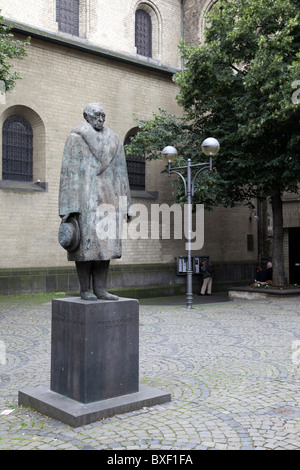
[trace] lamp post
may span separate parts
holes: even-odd
[[[187,199],[188,210],[187,231],[187,289],[186,296],[187,308],[191,309],[193,304],[192,276],[193,274],[192,266],[191,247],[192,219],[192,199],[194,195],[194,187],[197,176],[204,170],[212,169],[212,157],[218,153],[220,148],[219,142],[214,138],[207,138],[202,143],[201,147],[204,154],[210,157],[209,162],[194,164],[191,163],[191,159],[187,159],[187,166],[175,167],[171,167],[171,163],[175,161],[177,157],[177,151],[175,147],[169,146],[165,147],[162,151],[163,158],[168,164],[168,172],[169,176],[172,174],[176,174],[183,180],[185,191],[185,195]],[[187,170],[187,178],[185,179],[180,170]],[[192,177],[192,169],[197,168],[195,175]]]

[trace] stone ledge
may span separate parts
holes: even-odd
[[[20,191],[31,192],[48,192],[48,183],[44,182],[36,182],[22,181],[4,180],[0,180],[0,190]]]
[[[35,39],[49,42],[51,44],[55,44],[75,50],[118,62],[167,75],[172,77],[179,69],[167,65],[163,65],[153,59],[138,55],[134,56],[128,54],[116,52],[91,43],[87,40],[78,36],[74,36],[58,32],[53,32],[26,24],[5,18],[6,22],[12,26],[12,32],[23,35],[29,36]]]
[[[285,289],[264,288],[264,287],[260,288],[240,287],[233,287],[228,289],[228,296],[229,300],[252,300],[272,297],[283,298],[287,296],[300,296],[300,289],[295,288]]]

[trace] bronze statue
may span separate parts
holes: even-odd
[[[87,300],[103,299],[108,300],[118,300],[118,297],[111,294],[106,291],[107,280],[110,260],[121,257],[122,249],[121,239],[122,233],[122,222],[125,217],[130,221],[130,192],[125,155],[123,147],[116,133],[104,126],[105,118],[105,113],[101,105],[96,103],[90,103],[85,109],[83,114],[85,119],[73,129],[65,144],[62,163],[59,198],[59,214],[62,220],[59,232],[59,240],[61,244],[68,252],[68,261],[75,261],[80,285],[80,294],[82,299]],[[115,230],[106,236],[99,232],[107,225],[115,223]],[[108,212],[113,215],[113,219],[106,219]]]

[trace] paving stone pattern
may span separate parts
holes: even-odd
[[[25,387],[50,383],[50,333],[51,303],[38,296],[25,296],[17,298],[0,298],[0,343],[2,347],[2,363],[0,367],[0,450],[59,450],[133,450],[137,449],[168,450],[223,450],[300,449],[300,356],[297,352],[300,348],[300,297],[196,305],[191,311],[182,306],[140,305],[140,382],[172,393],[172,402],[117,416],[79,428],[73,428],[31,410],[18,408],[17,391]],[[3,358],[3,345],[5,345],[5,365]]]

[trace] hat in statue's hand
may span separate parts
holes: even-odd
[[[80,239],[80,233],[79,226],[77,220],[73,217],[69,217],[67,222],[62,223],[59,228],[58,237],[59,242],[62,247],[68,251],[74,251],[78,247]]]

